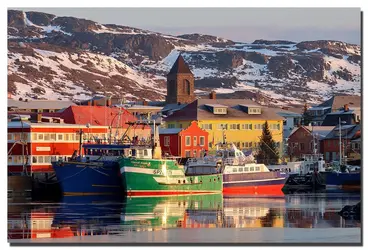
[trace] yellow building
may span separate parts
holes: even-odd
[[[212,94],[212,99],[198,99],[175,111],[168,114],[164,121],[167,128],[185,128],[189,126],[192,121],[197,121],[201,128],[209,132],[209,136],[208,140],[210,148],[214,149],[216,144],[225,141],[234,143],[239,149],[251,149],[256,150],[259,145],[264,123],[267,121],[274,140],[279,148],[279,155],[282,156],[283,126],[283,117],[277,114],[275,110],[271,108],[260,106],[254,101],[243,99],[217,99]]]

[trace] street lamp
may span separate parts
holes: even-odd
[[[342,144],[341,139],[341,123],[345,124],[347,122],[345,121],[341,121],[341,117],[339,117],[339,162],[340,166],[342,165],[342,161],[341,148]]]

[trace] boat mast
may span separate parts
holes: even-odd
[[[82,156],[82,141],[83,131],[82,129],[78,129],[80,130],[76,132],[79,134],[79,156]]]
[[[153,159],[159,159],[163,158],[161,156],[162,153],[161,150],[159,137],[158,132],[158,125],[156,123],[155,119],[153,119],[153,144],[154,142],[153,149]]]

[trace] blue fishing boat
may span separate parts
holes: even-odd
[[[125,150],[129,150],[130,145],[97,144],[83,144],[84,155],[76,156],[74,155],[68,159],[61,158],[51,162],[61,188],[63,195],[118,195],[122,193],[120,175],[118,160],[125,152]]]

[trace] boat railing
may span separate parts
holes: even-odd
[[[217,158],[213,156],[205,156],[207,157],[199,158],[190,158],[187,160],[187,164],[189,165],[193,165],[210,164],[216,164],[217,160]]]
[[[322,159],[323,161],[323,154],[305,154],[303,156],[302,154],[302,158],[305,160],[303,161],[318,161]]]

